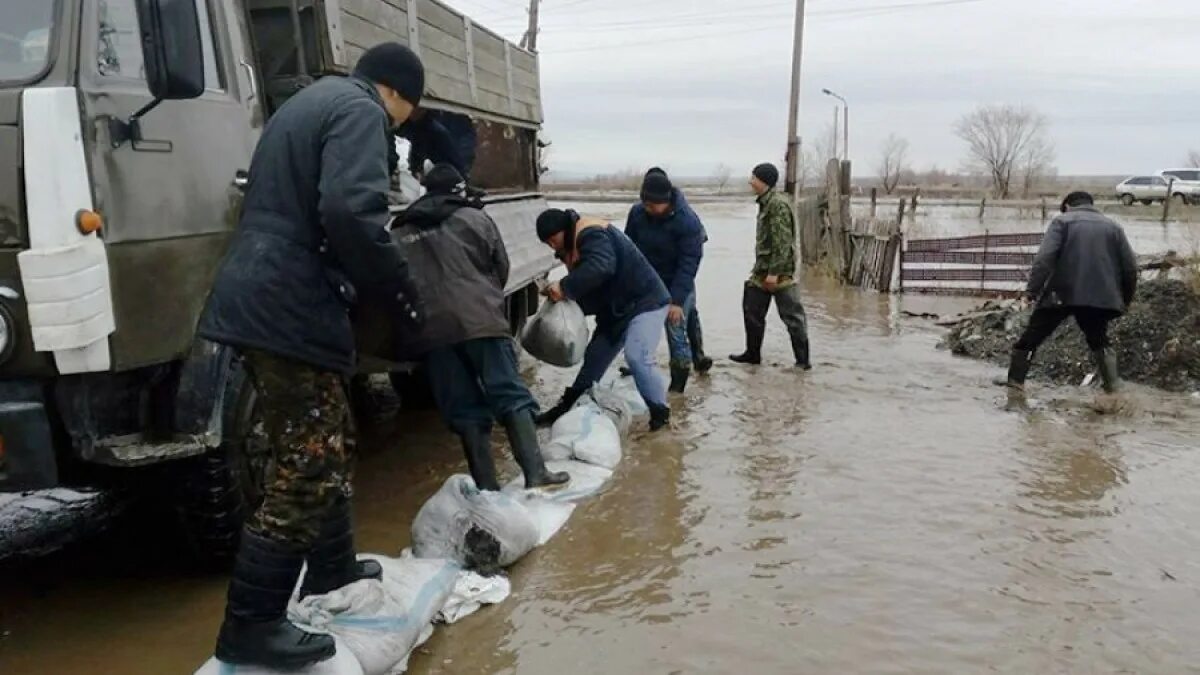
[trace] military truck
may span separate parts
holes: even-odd
[[[254,394],[232,350],[195,338],[196,323],[237,220],[252,151],[265,120],[292,94],[321,76],[346,75],[365,48],[394,39],[418,51],[427,68],[427,93],[422,105],[470,124],[477,138],[472,183],[488,192],[487,209],[500,226],[513,264],[508,303],[514,332],[537,307],[536,281],[556,264],[534,235],[533,221],[545,204],[538,191],[541,108],[537,57],[435,0],[5,0],[0,5],[0,499],[0,511],[16,502],[13,492],[35,497],[53,489],[105,487],[138,476],[167,477],[187,536],[202,554],[219,559],[234,549],[241,521],[256,504],[266,454]],[[6,525],[0,512],[0,532],[21,532],[37,523]],[[377,360],[363,367],[376,371],[402,367]]]

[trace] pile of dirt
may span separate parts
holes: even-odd
[[[1121,375],[1125,379],[1173,391],[1200,391],[1200,295],[1186,282],[1175,280],[1155,280],[1140,284],[1136,300],[1128,313],[1113,324],[1110,335],[1119,359]],[[1031,311],[1015,302],[996,302],[992,301],[956,320],[942,345],[956,354],[1006,364],[1013,343],[1026,327]],[[1094,370],[1083,335],[1073,323],[1067,322],[1038,350],[1031,375],[1064,383],[1079,383]]]

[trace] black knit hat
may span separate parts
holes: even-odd
[[[647,170],[645,176],[649,176],[653,174],[659,174],[663,176],[667,176],[667,173],[660,167],[656,166]]]
[[[653,172],[653,170],[645,176],[641,189],[641,200],[646,203],[657,204],[670,203],[672,196],[673,186],[666,174],[662,172]]]
[[[465,180],[455,167],[448,163],[439,163],[429,170],[422,182],[428,193],[438,195],[460,194],[465,191],[466,185]]]
[[[755,167],[752,172],[753,176],[757,178],[771,188],[776,187],[779,177],[779,171],[772,163],[763,163]]]
[[[551,208],[541,213],[537,219],[536,225],[538,238],[545,243],[556,234],[570,230],[580,218],[574,211],[555,209]]]
[[[362,79],[389,87],[414,106],[418,105],[422,97],[425,84],[425,74],[423,65],[420,59],[411,49],[397,42],[386,42],[371,48],[362,55],[355,67],[353,74]]]

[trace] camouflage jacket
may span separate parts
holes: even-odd
[[[792,284],[796,266],[795,253],[795,220],[791,206],[786,195],[775,190],[771,190],[758,197],[759,210],[757,219],[756,258],[750,281],[752,285],[760,287],[767,276],[775,275],[779,277],[779,285],[783,287]]]

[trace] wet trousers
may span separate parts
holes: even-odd
[[[682,307],[684,314],[684,321],[678,324],[672,324],[669,319],[665,322],[671,367],[676,368],[690,369],[693,362],[693,353],[689,329],[691,317],[695,314],[695,295],[694,293],[687,298]],[[700,320],[696,318],[697,325]]]
[[[698,304],[694,296],[692,299],[692,310],[687,316],[687,337],[692,354],[694,358],[703,355],[704,351],[702,323],[698,311]]]
[[[521,410],[536,410],[537,404],[518,372],[518,362],[511,338],[480,338],[437,348],[425,358],[436,404],[447,426],[453,431],[460,434],[469,429],[491,429],[494,420],[499,420]]]
[[[747,349],[750,354],[760,355],[765,335],[766,319],[772,300],[775,301],[778,314],[788,330],[797,361],[808,362],[808,342],[806,313],[801,300],[799,285],[793,284],[772,293],[749,283],[745,286],[743,302],[744,325],[747,337]]]
[[[633,318],[621,334],[612,336],[598,330],[594,334],[585,352],[583,365],[573,385],[578,391],[585,391],[601,379],[618,355],[624,349],[625,359],[633,375],[638,391],[648,405],[663,407],[667,405],[667,383],[657,370],[655,356],[663,334],[663,327],[669,307],[665,307],[640,314]]]
[[[1112,310],[1084,307],[1063,307],[1038,308],[1032,314],[1029,325],[1014,346],[1017,350],[1035,352],[1055,331],[1067,319],[1073,317],[1085,336],[1089,349],[1094,352],[1109,347],[1108,326],[1120,314]]]
[[[320,529],[336,500],[351,496],[351,457],[345,439],[350,411],[342,375],[256,350],[244,350],[243,355],[245,367],[257,393],[270,452],[265,478],[263,501],[245,525],[253,534],[308,550],[314,545]]]

